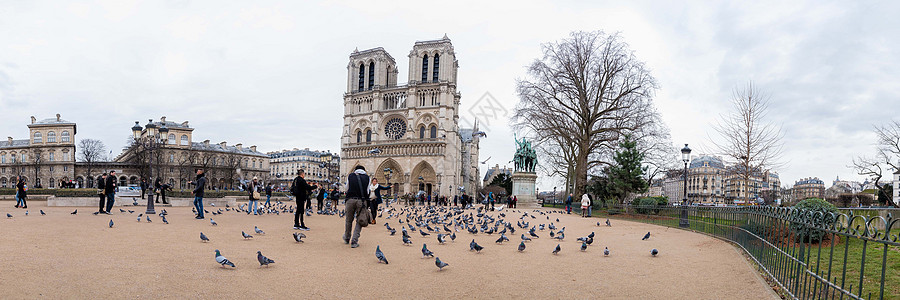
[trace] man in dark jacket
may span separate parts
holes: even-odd
[[[269,206],[270,208],[270,203],[272,192],[272,184],[267,184],[265,187],[265,192],[267,197],[267,201],[266,201],[264,206],[268,208]]]
[[[111,210],[114,205],[115,201],[115,195],[117,188],[116,175],[116,171],[110,171],[109,176],[105,181],[105,192],[107,200],[105,214],[111,214]]]
[[[305,206],[309,199],[309,193],[316,187],[313,185],[309,185],[305,179],[305,170],[300,169],[297,176],[293,180],[291,188],[291,193],[295,198],[297,208],[295,212],[294,225],[293,229],[302,230],[309,230],[309,228],[305,226],[304,219],[305,212],[308,207]]]
[[[97,183],[98,193],[100,201],[99,202],[99,213],[105,213],[105,202],[106,198],[105,187],[108,175],[105,173],[103,173]]]
[[[147,183],[146,179],[142,178],[140,183],[141,193],[141,199],[143,199],[145,198],[145,194],[148,188],[149,188],[149,184]]]
[[[362,227],[355,220],[359,210],[367,209],[368,195],[369,177],[366,172],[364,167],[358,165],[352,173],[348,175],[348,180],[345,205],[345,232],[343,236],[343,242],[351,244],[351,248],[357,248],[361,229]],[[351,228],[353,230],[351,236]]]
[[[205,187],[207,180],[204,175],[204,169],[197,169],[196,173],[197,173],[195,181],[191,181],[190,184],[196,185],[192,192],[195,197],[193,204],[195,209],[197,210],[197,214],[196,219],[204,219],[203,200]]]
[[[317,203],[317,211],[322,211],[324,204],[324,200],[326,191],[324,187],[320,187],[318,190],[317,197],[316,195]]]

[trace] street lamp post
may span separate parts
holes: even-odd
[[[392,175],[393,172],[391,168],[384,168],[383,171],[386,181],[386,182],[389,187],[390,185],[393,192],[395,190],[393,186],[390,182]],[[393,194],[395,195],[393,199],[396,200],[396,193]]]
[[[691,150],[688,146],[688,144],[685,144],[685,147],[681,149],[682,157],[684,164],[684,171],[683,175],[684,187],[684,193],[683,197],[682,206],[688,206],[687,193],[687,171],[688,163],[690,160],[690,156]],[[688,216],[687,211],[687,207],[682,207],[681,213],[681,217],[679,222],[679,226],[683,228],[689,227],[689,223],[687,219]]]
[[[153,151],[156,150],[161,149],[167,141],[168,128],[164,124],[158,129],[151,119],[145,127],[147,134],[146,136],[142,136],[143,129],[136,120],[135,125],[132,127],[135,143],[144,143],[144,147],[148,150],[149,160],[149,170],[148,187],[153,184],[153,171],[154,167],[153,160]],[[150,188],[148,192],[148,196],[145,215],[155,214],[154,195],[154,189]],[[157,176],[160,176],[159,171]]]

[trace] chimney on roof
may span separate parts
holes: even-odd
[[[226,141],[223,141],[219,143],[220,146],[224,148],[225,148],[227,144]]]
[[[206,139],[208,140],[204,140],[203,143],[205,146],[209,146],[210,142],[210,140]]]
[[[8,137],[8,140],[9,146],[12,146],[13,139],[12,137]]]
[[[33,116],[31,116],[31,124],[34,124],[36,122],[36,118]]]
[[[236,144],[235,146],[239,152],[240,151],[242,150],[242,144],[240,143]]]
[[[58,122],[61,121],[61,116],[58,112],[56,115],[56,118]]]
[[[163,115],[160,119],[161,124],[162,123],[165,123],[166,119],[165,115],[164,117]]]
[[[252,145],[251,147],[250,145],[250,149],[252,152],[256,152],[257,151],[257,147],[256,145]]]
[[[184,127],[189,127],[188,122],[189,121],[184,121],[181,125]]]
[[[297,148],[293,148],[292,152],[293,151],[299,151],[299,149]]]

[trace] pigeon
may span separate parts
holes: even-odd
[[[211,217],[210,221],[211,225],[216,226],[217,226],[217,224]]]
[[[143,213],[140,213],[138,217],[139,218],[143,217]]]
[[[424,237],[430,235],[429,233],[425,232],[420,229],[419,228],[420,234]]]
[[[456,232],[452,233],[451,233],[450,237],[452,241],[455,241],[456,236],[455,233]]]
[[[29,211],[26,210],[25,215],[28,216],[29,215]]]
[[[200,233],[200,238],[203,242],[207,242],[210,241],[206,235],[201,232]]]
[[[501,244],[502,244],[503,241],[509,241],[508,237],[507,237],[503,234],[501,234],[500,238],[495,242]]]
[[[91,214],[96,215],[97,215],[101,212],[97,211],[99,212],[94,212]]]
[[[235,268],[235,265],[230,261],[228,259],[221,255],[220,251],[217,248],[215,251],[215,255],[216,262],[222,265],[223,267],[227,265],[233,267],[231,268]]]
[[[441,271],[443,267],[449,266],[448,265],[448,264],[440,260],[439,257],[435,257],[435,264],[439,269],[439,271]]]
[[[587,250],[587,244],[584,242],[582,242],[581,249],[582,253],[583,252]]]
[[[112,219],[109,221],[108,227],[109,225],[109,228],[112,228],[114,225],[114,223]]]
[[[11,214],[7,213],[6,216],[7,214],[7,218],[12,218],[13,216]]]
[[[471,248],[477,251],[476,252],[480,253],[481,250],[483,250],[483,246],[481,246],[474,242],[474,238],[472,242],[470,249]]]
[[[610,252],[608,248],[609,247],[605,247],[604,251],[603,252],[605,256],[608,256]]]
[[[264,232],[257,227],[258,226],[254,226],[254,231],[255,229],[256,234],[265,235],[265,232]]]
[[[560,244],[559,243],[553,251],[552,254],[558,254],[561,250]]]
[[[162,221],[166,224],[168,224],[167,217],[166,219],[165,215],[162,215]]]
[[[120,213],[124,213],[127,212],[123,209],[119,209]]]
[[[522,241],[531,241],[532,239],[528,237],[527,237],[523,234],[521,234],[521,237]]]
[[[434,253],[432,251],[428,250],[426,244],[423,243],[423,247],[421,251],[422,251],[423,255],[423,259],[425,257],[434,257]]]
[[[69,214],[76,215],[77,213],[77,209],[76,209],[71,213]]]
[[[437,239],[440,244],[445,244],[446,234],[438,234],[437,237]]]
[[[593,232],[587,236],[589,239],[593,239],[593,238],[595,235],[595,233]]]
[[[40,210],[40,212],[42,216],[46,215],[46,213],[42,210]]]
[[[257,251],[257,258],[260,264],[260,266],[264,266],[264,264],[267,268],[269,264],[274,263],[276,262],[266,257],[261,254],[261,251]]]
[[[405,246],[406,245],[411,245],[412,243],[408,236],[404,236],[403,235],[402,240]]]
[[[150,218],[149,220],[149,216],[145,216],[145,218],[148,223],[151,222],[152,222]]]
[[[133,206],[138,206],[139,205],[137,201],[135,200],[137,199],[133,200]]]
[[[242,235],[244,239],[253,238],[253,236],[245,233],[246,232],[242,231]]]
[[[136,219],[137,222],[140,222],[141,221],[141,217],[139,215]]]
[[[584,241],[587,245],[591,245],[593,242],[594,241],[593,238],[589,238],[585,241]]]
[[[306,235],[301,233],[295,232],[294,231],[293,236],[296,242],[300,243],[303,242],[305,242],[300,239],[307,237],[305,236]]]
[[[521,252],[525,250],[526,248],[526,246],[523,240],[518,247],[518,251]]]
[[[611,223],[610,223],[609,219],[606,219],[606,223],[607,227],[611,227]]]
[[[642,240],[646,240],[650,238],[650,232],[648,232],[642,239]]]
[[[376,248],[375,255],[379,262],[384,262],[385,264],[389,264],[388,261],[383,253],[380,249],[380,245],[379,244]]]
[[[658,250],[654,248],[654,249],[651,250],[651,255],[655,257],[656,255],[657,257],[658,251]]]

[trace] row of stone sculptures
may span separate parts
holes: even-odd
[[[520,140],[514,136],[515,141],[517,146],[517,150],[514,156],[514,164],[516,172],[527,172],[534,173],[537,164],[537,160],[536,153],[530,141],[527,141],[524,137]]]

